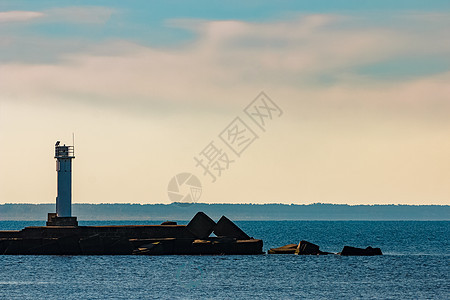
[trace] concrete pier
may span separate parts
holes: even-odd
[[[244,234],[234,223],[227,219],[227,223],[221,222],[220,227],[204,213],[199,212],[188,225],[139,225],[117,226],[72,226],[65,224],[61,226],[54,225],[50,226],[43,226],[27,227],[19,231],[0,231],[0,254],[11,255],[152,255],[195,255],[262,254],[263,240],[250,238],[244,239],[233,236],[222,236],[212,237],[208,236],[217,228],[221,232],[236,232],[236,227]],[[66,218],[56,218],[62,220]]]

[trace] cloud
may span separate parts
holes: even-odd
[[[55,8],[44,11],[48,18],[46,21],[50,22],[73,23],[98,24],[103,24],[107,22],[111,16],[115,11],[114,9],[107,7],[99,7],[95,6],[89,7],[77,6],[72,7]]]
[[[64,7],[45,10],[41,12],[35,11],[14,11],[0,12],[0,23],[13,22],[18,22],[31,21],[45,23],[63,23],[96,24],[102,24],[106,23],[115,11],[114,9],[107,7],[100,7],[94,6],[90,7],[86,6],[74,6],[72,7]]]
[[[0,23],[15,22],[22,22],[31,20],[39,18],[42,18],[45,14],[40,12],[30,11],[8,11],[6,12],[0,12]]]
[[[229,98],[230,91],[247,97],[264,88],[298,97],[312,92],[320,98],[327,94],[330,101],[354,99],[356,94],[363,101],[369,99],[374,103],[401,103],[406,99],[427,104],[430,98],[444,100],[441,91],[446,91],[445,80],[448,76],[447,72],[410,79],[401,78],[384,80],[359,73],[357,68],[401,57],[410,57],[414,60],[426,60],[429,55],[445,60],[450,52],[450,42],[446,37],[446,29],[441,27],[444,18],[438,18],[438,27],[434,26],[427,17],[408,16],[414,27],[421,27],[422,31],[412,32],[397,24],[395,19],[389,24],[363,23],[364,27],[357,25],[363,21],[353,17],[333,15],[302,15],[295,19],[266,23],[254,23],[230,20],[220,21],[190,20],[170,20],[167,24],[195,31],[198,37],[190,43],[180,47],[164,48],[152,48],[121,40],[100,43],[88,51],[61,54],[59,62],[51,64],[36,64],[12,63],[2,65],[0,72],[0,97],[26,100],[39,99],[65,99],[71,101],[103,105],[117,105],[122,108],[132,103],[143,105],[147,103],[171,107],[181,104],[211,107],[239,105],[239,100]],[[83,9],[53,10],[51,14],[64,18],[82,19],[103,22],[111,12],[101,9],[99,14]],[[379,99],[381,89],[397,95],[394,99],[383,97]],[[417,97],[427,93],[433,97]]]
[[[447,29],[450,18],[417,16],[385,16],[381,19],[333,15],[303,15],[293,19],[254,23],[232,20],[215,21],[201,20],[171,20],[165,25],[190,30],[196,37],[189,42],[168,47],[154,47],[119,39],[59,48],[42,36],[33,37],[41,40],[26,45],[44,52],[51,49],[57,59],[30,63],[20,59],[0,63],[0,95],[3,157],[1,170],[10,170],[3,175],[2,198],[20,202],[27,198],[43,202],[53,198],[54,170],[48,168],[52,159],[48,154],[55,137],[75,130],[83,140],[78,146],[83,158],[78,161],[76,200],[81,202],[102,201],[121,202],[125,201],[158,202],[166,199],[167,181],[180,170],[197,171],[192,157],[211,141],[263,89],[285,112],[233,168],[220,184],[205,186],[205,201],[278,202],[391,203],[448,203],[449,155],[450,69],[446,67],[450,51]],[[413,66],[418,61],[416,76],[377,76],[361,69],[366,66],[387,64],[400,58]],[[31,157],[15,146],[25,140],[40,153]],[[419,70],[431,58],[443,66],[434,72]],[[16,182],[32,182],[36,188],[25,190],[17,188]],[[36,180],[43,169],[48,170],[46,185]],[[92,144],[99,144],[112,150],[100,153],[104,159],[98,161],[99,149]],[[155,113],[141,118],[141,114]],[[48,157],[38,161],[34,157]],[[91,172],[94,164],[98,172]]]

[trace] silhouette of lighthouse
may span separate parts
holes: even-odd
[[[75,157],[74,156],[74,150],[73,146],[60,145],[60,141],[57,141],[55,145],[56,170],[57,172],[57,189],[56,208],[56,212],[58,217],[71,217],[72,188],[72,161]]]
[[[56,209],[56,213],[48,213],[48,219],[47,226],[78,226],[76,217],[72,217],[72,160],[75,158],[74,153],[74,146],[61,145],[59,140],[55,145],[55,153],[57,177],[57,186]]]

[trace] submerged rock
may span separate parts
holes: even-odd
[[[344,246],[343,250],[339,253],[337,254],[344,256],[369,256],[382,255],[382,252],[380,248],[374,248],[370,247],[370,246],[364,249],[363,248],[359,248],[348,246]]]

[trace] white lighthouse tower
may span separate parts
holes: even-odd
[[[61,145],[59,140],[55,145],[55,153],[57,177],[57,186],[56,209],[56,213],[49,213],[47,225],[50,226],[78,226],[76,217],[72,217],[72,160],[75,158],[74,153],[74,146]]]

